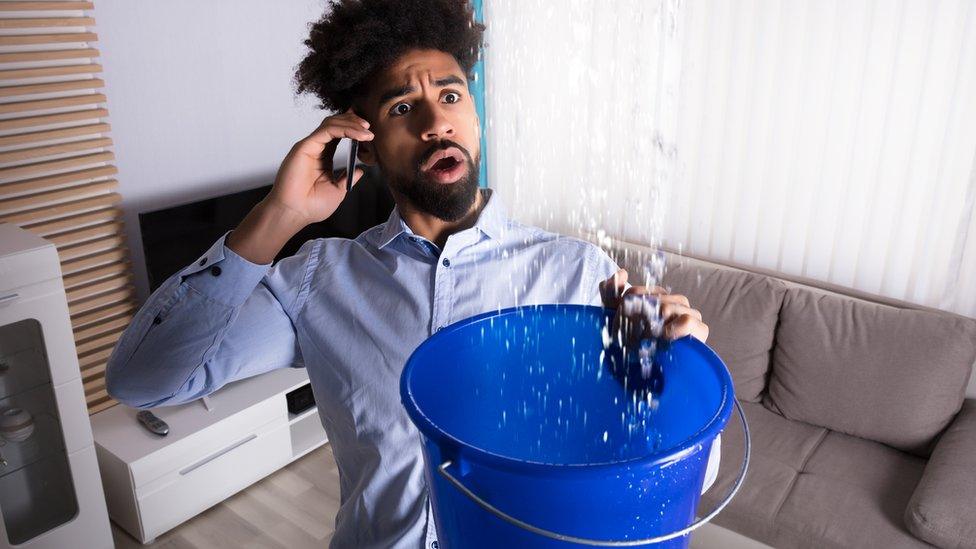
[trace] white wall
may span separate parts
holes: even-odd
[[[259,0],[194,1],[98,0],[94,11],[101,54],[111,123],[128,239],[140,300],[148,296],[137,213],[272,183],[278,166],[292,145],[316,128],[327,113],[316,108],[314,96],[295,97],[292,86],[293,70],[302,57],[308,24],[317,20],[324,11],[325,0],[290,0],[286,2]]]

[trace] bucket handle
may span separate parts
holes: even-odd
[[[447,470],[454,463],[451,459],[444,461],[438,469],[439,473],[455,487],[480,507],[508,523],[536,534],[556,540],[593,546],[612,547],[625,547],[664,542],[690,533],[711,520],[728,505],[741,486],[745,478],[751,455],[751,434],[742,408],[737,399],[734,403],[744,430],[744,457],[738,477],[726,496],[711,512],[682,529],[666,534],[649,538],[633,540],[596,540],[563,534],[535,526],[512,516],[500,510],[474,493]]]

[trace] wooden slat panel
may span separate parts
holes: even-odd
[[[99,392],[104,389],[104,361],[101,369],[97,369],[97,365],[82,372],[83,378],[82,376],[83,389],[86,394]]]
[[[68,303],[73,302],[124,286],[131,283],[131,278],[128,273],[113,277],[84,286],[73,289],[66,292]]]
[[[92,93],[92,94],[28,101],[24,101],[5,103],[0,104],[0,114],[42,110],[65,107],[104,103],[106,99],[105,95],[100,93]]]
[[[83,378],[83,388],[86,394],[100,392],[104,387],[104,375],[99,375],[94,373],[89,374],[97,365],[94,367],[89,367],[87,370],[83,371]],[[103,365],[102,370],[105,370]]]
[[[33,208],[47,203],[59,200],[67,200],[89,194],[101,194],[115,191],[118,185],[116,180],[107,180],[82,185],[3,200],[0,200],[0,212],[13,212],[29,208]]]
[[[79,365],[83,372],[85,368],[98,364],[99,361],[103,361],[111,355],[113,345],[109,345],[108,347],[101,349],[97,351],[79,356]]]
[[[124,239],[120,234],[109,238],[97,239],[93,241],[81,244],[57,249],[61,261],[68,261],[108,249],[118,247],[124,245]]]
[[[16,177],[38,173],[42,173],[60,169],[84,166],[96,163],[112,161],[115,157],[112,151],[106,151],[104,152],[77,156],[54,160],[28,164],[4,168],[0,168],[0,180],[8,178]]]
[[[22,117],[0,120],[0,130],[8,130],[20,128],[40,126],[80,120],[86,120],[102,118],[108,115],[107,109],[101,108],[90,109],[35,116]],[[14,136],[6,136],[5,139],[10,138]]]
[[[46,239],[59,247],[66,246],[95,238],[122,233],[122,222],[117,220],[110,222],[84,227],[47,237]],[[63,278],[66,285],[70,282],[67,276]]]
[[[104,87],[104,80],[97,78],[87,78],[83,79],[54,82],[9,86],[0,87],[0,97],[8,97],[46,93],[52,93],[85,89],[95,89]]]
[[[90,394],[86,392],[86,402],[89,406],[89,413],[91,413],[91,405],[95,403],[100,403],[109,398],[107,391],[103,388],[101,389],[90,393]]]
[[[14,223],[54,243],[60,259],[63,283],[89,415],[117,403],[108,395],[103,378],[109,356],[138,309],[125,239],[117,180],[108,178],[117,173],[112,139],[105,134],[111,129],[107,121],[106,96],[98,91],[105,87],[98,50],[88,44],[98,40],[93,15],[82,11],[94,9],[91,1],[22,1],[0,0],[0,49],[15,50],[0,52],[0,119],[0,154],[0,222]],[[81,13],[57,13],[50,10],[76,11]]]
[[[76,345],[77,352],[80,354],[92,351],[104,345],[113,344],[119,339],[124,328],[109,332]]]
[[[127,259],[127,255],[124,250],[111,250],[76,260],[61,262],[62,273],[73,273],[97,266]]]
[[[48,18],[0,18],[0,29],[21,28],[75,27],[86,27],[94,25],[94,19],[90,17],[50,17]]]
[[[17,35],[12,35],[0,36],[0,45],[22,45],[45,44],[64,43],[87,42],[93,42],[98,40],[96,33],[88,32],[82,33],[67,33],[45,34]]]
[[[122,212],[115,208],[108,208],[37,223],[31,224],[23,224],[21,227],[43,237],[75,227],[118,219],[122,218]]]
[[[66,75],[81,74],[92,74],[102,72],[103,68],[98,64],[79,64],[74,65],[47,67],[0,70],[0,80],[35,78]]]
[[[85,1],[2,1],[0,4],[0,11],[34,11],[57,10],[89,10],[93,9],[93,3]]]
[[[76,329],[74,333],[76,342],[81,342],[88,338],[112,331],[118,330],[122,330],[130,324],[134,315],[126,313],[113,318],[102,320],[83,329]]]
[[[85,328],[110,317],[120,314],[135,313],[136,305],[134,301],[123,301],[100,308],[95,309],[76,315],[72,315],[71,320],[73,329]]]
[[[0,152],[0,163],[14,162],[72,152],[79,152],[112,146],[112,142],[111,138],[105,137],[92,139],[73,141],[44,146],[18,149],[4,152]]]
[[[30,143],[35,142],[62,138],[107,133],[110,129],[110,124],[106,123],[99,123],[84,125],[25,133],[16,134],[5,136],[0,136],[0,146],[5,146]]]
[[[28,179],[0,185],[0,193],[10,195],[49,189],[63,184],[89,180],[116,174],[119,170],[113,165],[106,165],[87,169]]]
[[[91,209],[113,206],[121,202],[121,197],[116,192],[112,194],[83,199],[10,214],[0,214],[0,222],[19,223],[62,216]]]
[[[118,402],[111,398],[106,396],[102,399],[92,399],[88,401],[88,406],[89,414],[94,414],[109,408],[118,404]]]
[[[106,277],[129,272],[131,267],[128,262],[117,262],[112,264],[99,267],[70,275],[64,277],[65,287],[68,290],[77,286]]]
[[[90,59],[97,58],[100,54],[99,50],[95,48],[71,48],[73,49],[32,51],[16,52],[8,52],[0,53],[0,63],[26,62],[59,60],[68,59],[80,59],[85,58]],[[0,2],[1,6],[7,2]]]
[[[131,288],[124,288],[113,292],[85,300],[80,301],[73,304],[69,305],[69,310],[71,315],[80,314],[102,306],[115,304],[121,301],[130,299],[134,294]]]
[[[103,388],[105,384],[104,379],[104,374],[107,364],[107,360],[99,360],[99,361],[82,369],[81,373],[82,377],[83,388],[86,393],[95,392]],[[110,347],[109,354],[112,351]]]

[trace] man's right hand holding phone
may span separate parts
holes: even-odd
[[[246,260],[259,264],[270,264],[287,241],[307,225],[325,220],[333,214],[346,196],[346,171],[333,175],[333,157],[341,138],[347,138],[362,141],[371,141],[375,135],[368,130],[369,124],[350,109],[345,112],[327,117],[316,130],[293,146],[279,168],[272,190],[245,218],[225,241],[226,246]],[[356,167],[353,178],[355,183],[363,176],[363,170]]]

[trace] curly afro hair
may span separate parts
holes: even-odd
[[[372,75],[390,65],[407,50],[418,48],[439,50],[453,55],[469,80],[481,48],[484,25],[474,21],[473,9],[467,0],[331,0],[330,8],[320,20],[312,25],[309,37],[303,42],[310,50],[300,63],[295,74],[298,95],[310,91],[321,100],[320,108],[338,112],[345,111],[364,90]]]

